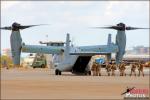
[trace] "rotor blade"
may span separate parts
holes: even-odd
[[[38,25],[28,25],[22,26],[24,25],[19,26],[19,29],[24,29],[36,26],[47,25],[49,24],[40,24]]]
[[[11,30],[13,28],[9,27],[0,27],[0,29],[7,30]]]
[[[143,29],[150,29],[150,28],[144,28],[132,27],[126,27],[126,30],[130,30]]]
[[[122,28],[123,27],[117,26],[110,26],[106,27],[94,27],[92,28],[96,28],[109,29],[114,29],[118,30]]]

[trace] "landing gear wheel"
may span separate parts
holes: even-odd
[[[60,72],[57,68],[55,71],[55,75],[61,75],[61,70]]]
[[[61,75],[61,71],[59,71],[59,75]]]
[[[91,75],[91,71],[87,71],[86,70],[85,75]]]
[[[91,75],[91,71],[88,71],[88,74]]]
[[[44,65],[42,63],[41,68],[44,68]]]
[[[57,68],[55,71],[55,75],[58,75],[59,74],[59,70]]]

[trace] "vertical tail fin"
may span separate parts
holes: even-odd
[[[112,42],[111,38],[111,34],[108,34],[108,38],[107,45],[110,45]]]
[[[70,49],[70,35],[71,34],[67,33],[66,42],[66,46],[64,54],[65,52],[65,58],[68,57]]]
[[[111,45],[112,41],[111,38],[111,34],[108,34],[108,38],[107,45]],[[112,61],[111,60],[111,53],[106,55],[107,59],[108,62]]]
[[[71,34],[67,33],[66,42],[66,48],[70,47],[70,35]]]

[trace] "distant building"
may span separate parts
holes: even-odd
[[[126,54],[139,54],[137,55],[141,54],[145,54],[148,55],[150,53],[149,49],[150,51],[150,47],[139,46],[135,46],[135,48],[134,46],[132,50],[126,50]]]
[[[2,55],[5,55],[11,58],[12,57],[11,50],[8,48],[6,48],[1,51],[3,52]]]
[[[150,47],[138,46],[134,47],[133,46],[133,51],[137,54],[149,54]]]
[[[30,55],[32,54],[28,55],[26,58],[25,56],[21,62],[22,67],[31,67],[32,64],[35,58],[35,54]]]

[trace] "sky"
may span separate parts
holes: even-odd
[[[125,23],[127,26],[140,27],[149,27],[149,1],[1,1],[1,26],[10,26],[13,22],[17,22],[22,25],[43,24],[49,24],[49,25],[33,27],[22,31],[21,32],[22,39],[25,44],[37,45],[41,41],[65,41],[66,33],[70,33],[73,44],[77,46],[90,45],[102,45],[107,43],[107,37],[109,33],[111,33],[113,42],[115,42],[116,30],[97,29],[93,29],[89,27],[101,27],[109,25],[115,25],[121,22]],[[127,50],[135,46],[140,45],[149,46],[149,30],[133,30],[131,31],[126,31],[127,39]],[[11,31],[1,30],[1,49],[10,48],[10,37]]]

